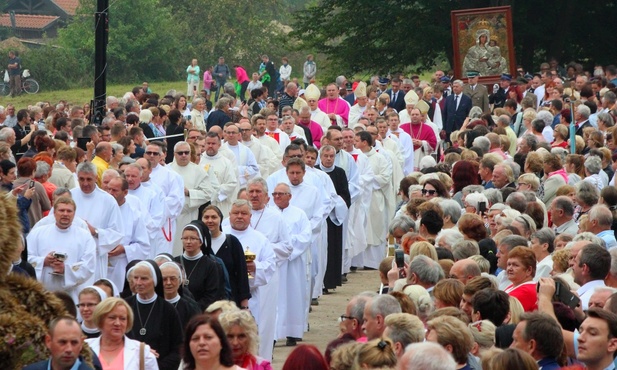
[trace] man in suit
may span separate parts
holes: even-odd
[[[576,109],[574,116],[575,118],[576,135],[583,136],[583,132],[584,128],[589,127],[593,127],[589,121],[589,117],[591,113],[590,108],[583,104],[580,104]]]
[[[472,107],[472,102],[470,97],[462,93],[463,87],[463,82],[460,80],[455,80],[452,84],[452,94],[447,97],[443,114],[444,129],[446,134],[446,138],[449,139],[449,137],[452,132],[460,129],[464,121],[467,117]]]
[[[51,354],[49,359],[35,363],[24,368],[24,370],[45,370],[49,369],[54,370],[66,369],[87,370],[102,369],[102,368],[97,356],[93,354],[94,367],[88,365],[80,355],[83,345],[83,334],[79,324],[72,316],[64,316],[55,319],[50,323],[49,332],[45,337],[45,343]]]
[[[482,109],[483,113],[490,113],[488,92],[487,87],[483,85],[478,83],[479,72],[469,70],[467,72],[468,82],[463,89],[463,93],[471,98],[472,102],[472,106],[476,106]]]
[[[401,84],[401,80],[398,78],[393,78],[391,82],[391,89],[389,89],[385,92],[390,96],[390,101],[389,106],[396,110],[398,112],[405,110],[406,106],[404,99],[405,94],[400,88]]]
[[[507,100],[507,95],[510,85],[512,78],[510,74],[502,74],[500,79],[499,88],[490,95],[489,100],[489,104],[493,104],[493,108],[503,108],[506,100]]]

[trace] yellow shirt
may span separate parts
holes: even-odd
[[[97,170],[97,183],[100,188],[102,184],[102,178],[103,172],[109,168],[109,163],[105,161],[105,160],[98,156],[95,156],[92,161],[92,165],[93,164],[96,166]]]

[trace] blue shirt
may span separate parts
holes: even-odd
[[[77,358],[76,362],[70,370],[78,370],[81,365],[81,362],[79,358]],[[50,370],[51,370],[51,358],[48,363],[48,365],[47,369]]]
[[[614,247],[617,247],[617,238],[616,240],[614,230],[610,229],[601,232],[596,235],[601,238],[606,244],[607,251]]]

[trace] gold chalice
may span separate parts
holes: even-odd
[[[245,255],[245,261],[248,262],[246,263],[255,261],[256,257],[256,254],[250,251],[247,245],[247,248],[244,253]],[[249,273],[248,272],[249,277],[248,275],[249,280],[255,278]]]

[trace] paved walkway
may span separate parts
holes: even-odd
[[[325,351],[327,344],[339,334],[339,329],[338,318],[345,313],[346,305],[350,298],[359,293],[366,290],[377,291],[379,288],[379,271],[366,271],[358,270],[357,272],[348,274],[348,278],[349,282],[344,284],[330,294],[322,296],[319,300],[319,306],[312,306],[313,310],[309,315],[310,331],[305,333],[304,340],[297,344],[312,344],[317,346],[322,353]],[[276,370],[282,369],[285,360],[289,354],[295,347],[285,347],[285,340],[277,342],[274,351],[273,368]]]

